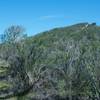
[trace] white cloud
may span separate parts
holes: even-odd
[[[47,16],[42,16],[38,19],[43,20],[53,19],[62,18],[67,18],[65,16],[53,15],[45,15]]]

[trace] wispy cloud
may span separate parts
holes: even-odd
[[[41,20],[46,20],[53,19],[62,18],[66,18],[66,16],[53,15],[45,15],[47,16],[42,16],[38,18]]]

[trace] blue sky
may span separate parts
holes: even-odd
[[[100,24],[100,0],[0,0],[0,34],[2,34],[6,28],[12,25],[21,25],[25,27],[28,34],[29,35],[33,35],[37,33],[52,29],[52,28],[59,27],[67,26],[73,24],[83,22],[96,22],[99,26]]]

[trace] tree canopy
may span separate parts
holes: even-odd
[[[19,37],[20,37],[19,33],[23,33],[22,31],[18,31],[18,30],[14,33],[14,29],[15,31],[17,29],[12,27],[14,35],[17,31],[18,35],[14,36],[1,44],[0,47],[0,58],[1,63],[0,64],[5,63],[3,69],[1,66],[1,72],[4,72],[0,77],[5,76],[5,72],[7,71],[6,76],[11,76],[8,80],[7,82],[13,83],[15,88],[11,89],[15,91],[12,92],[17,95],[18,99],[29,100],[33,99],[42,100],[40,99],[47,100],[45,99],[54,100],[58,100],[62,99],[67,100],[99,100],[100,98],[100,66],[100,27],[95,24],[81,23],[70,26],[62,28],[58,28],[38,34],[32,37],[28,37],[22,41],[20,41]],[[10,66],[8,71],[6,70],[6,66]],[[0,88],[7,86],[9,85],[5,84]],[[9,47],[5,42],[10,43]],[[12,33],[11,29],[10,32],[8,30],[7,33]],[[27,89],[31,91],[26,92]],[[11,43],[6,41],[12,41]],[[18,40],[18,42],[15,41]],[[20,79],[20,84],[19,82]]]

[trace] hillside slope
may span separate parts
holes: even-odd
[[[23,64],[24,68],[24,75],[26,71],[28,78],[22,78],[18,77],[17,81],[19,80],[23,80],[22,83],[23,83],[24,80],[24,86],[26,81],[30,83],[25,84],[30,86],[31,87],[27,93],[21,93],[21,95],[19,95],[18,89],[16,90],[18,93],[18,100],[20,99],[27,100],[33,100],[33,98],[35,98],[40,99],[38,100],[49,98],[47,99],[52,100],[56,98],[58,100],[61,98],[67,100],[68,97],[70,100],[73,98],[76,100],[82,100],[83,97],[84,99],[85,100],[90,100],[90,98],[94,100],[95,98],[100,99],[100,27],[98,26],[94,23],[90,24],[86,23],[82,23],[74,25],[68,27],[60,28],[56,28],[52,30],[41,33],[33,37],[29,37],[24,41],[19,44],[21,49],[17,48],[21,53],[19,54],[24,60]],[[4,54],[1,52],[5,49],[1,49],[0,53]],[[22,70],[18,72],[21,73]],[[22,89],[23,89],[23,85],[22,84]],[[8,62],[9,64],[9,59]],[[24,87],[25,88],[28,86]]]

